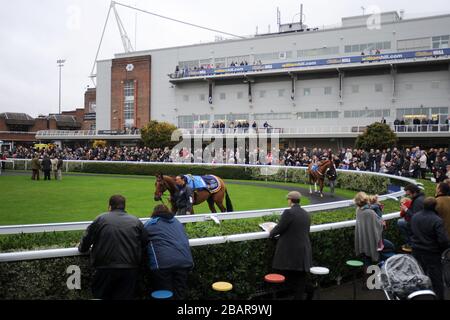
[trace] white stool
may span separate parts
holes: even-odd
[[[310,268],[310,273],[314,275],[319,276],[316,281],[317,291],[317,295],[319,301],[320,299],[320,276],[328,275],[330,271],[329,270],[328,268],[322,267],[314,267]]]

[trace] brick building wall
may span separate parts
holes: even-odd
[[[85,93],[84,98],[84,113],[85,115],[89,115],[89,119],[84,118],[84,120],[82,123],[82,130],[91,130],[96,124],[95,118],[91,118],[95,116],[96,111],[95,106],[96,108],[96,89],[94,88],[88,88]]]
[[[111,77],[111,130],[121,130],[125,127],[124,110],[124,86],[127,81],[134,81],[135,96],[134,105],[134,127],[141,128],[150,121],[151,109],[151,55],[146,56],[134,57],[116,59],[112,60]],[[129,65],[133,65],[133,70],[128,72],[126,68]]]

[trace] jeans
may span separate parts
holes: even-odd
[[[402,218],[397,221],[397,226],[403,238],[405,243],[409,246],[411,246],[411,236],[412,234],[409,222],[408,222],[403,218]]]

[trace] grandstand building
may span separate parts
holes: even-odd
[[[448,124],[450,101],[450,15],[429,16],[415,19],[404,19],[396,12],[386,12],[377,17],[367,15],[343,18],[340,26],[327,28],[309,28],[300,24],[280,25],[279,32],[235,40],[225,40],[208,43],[119,54],[114,59],[97,61],[96,116],[96,130],[121,130],[125,128],[141,127],[151,120],[166,121],[195,134],[203,134],[216,123],[225,123],[227,129],[231,122],[247,121],[252,125],[255,120],[259,128],[266,122],[272,126],[272,132],[278,132],[288,146],[300,146],[311,144],[339,147],[350,145],[368,124],[385,120],[394,127],[404,144],[448,144],[450,135]]]

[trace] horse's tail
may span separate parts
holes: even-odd
[[[233,212],[233,206],[227,190],[225,190],[225,194],[226,206],[227,212]]]

